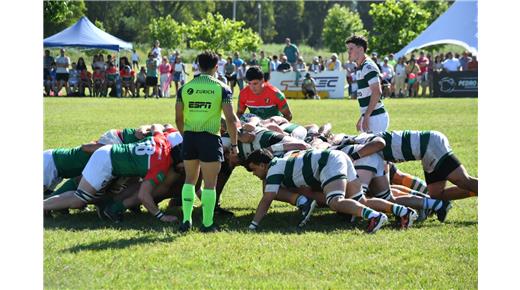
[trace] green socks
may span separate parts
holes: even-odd
[[[183,219],[183,223],[187,221],[192,222],[192,217],[193,207],[195,195],[195,185],[185,183],[183,186],[182,191],[182,203]]]
[[[76,184],[75,178],[70,178],[58,189],[52,193],[52,196],[58,195],[68,191],[73,191],[77,190],[78,184],[77,182]]]
[[[203,213],[203,224],[206,228],[207,227],[211,226],[213,223],[214,212],[216,201],[216,190],[214,189],[203,189],[201,196],[202,207]],[[183,192],[184,194],[184,189]]]

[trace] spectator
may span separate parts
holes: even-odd
[[[290,72],[292,70],[291,65],[287,62],[287,58],[284,54],[281,58],[281,63],[278,65],[277,70],[279,72]]]
[[[230,57],[228,57],[225,66],[224,65],[225,76],[228,82],[228,84],[232,90],[236,84],[236,67],[234,63],[232,62],[232,58]]]
[[[60,56],[56,58],[55,62],[56,64],[56,77],[57,87],[56,96],[58,96],[62,88],[65,87],[67,95],[69,92],[68,82],[69,74],[70,58],[66,56],[65,55],[65,49],[61,48],[63,49],[60,49]]]
[[[87,70],[87,66],[86,65],[83,57],[79,57],[78,60],[76,67],[77,71],[80,72],[84,70]]]
[[[160,62],[162,58],[162,53],[161,55],[162,49],[160,46],[160,44],[159,40],[155,40],[154,45],[151,51],[151,54],[157,59],[157,63],[159,63]]]
[[[296,76],[295,77],[295,85],[298,86],[300,78],[301,78],[302,72],[304,72],[306,71],[306,67],[303,59],[301,56],[299,57],[295,67]]]
[[[44,81],[44,86],[46,96],[57,95],[56,86],[56,64],[53,60],[49,66],[49,71],[47,77]]]
[[[93,91],[92,74],[88,71],[86,67],[83,69],[79,70],[80,72],[80,77],[79,92],[80,96],[85,96],[85,88],[88,88],[89,92],[89,96],[93,97]],[[78,60],[78,62],[78,68],[80,65]],[[80,60],[82,59],[81,57]]]
[[[162,58],[162,62],[159,66],[160,78],[160,92],[162,97],[170,97],[170,82],[171,82],[170,78],[171,66],[168,62],[167,56],[163,56]]]
[[[318,58],[320,66],[320,71],[325,71],[325,64],[323,59],[322,56],[318,56]]]
[[[389,65],[394,68],[397,63],[397,62],[394,58],[394,54],[392,53],[391,52],[388,56],[388,60],[389,58],[388,63]]]
[[[470,71],[478,71],[478,64],[477,57],[476,55],[472,55],[471,60],[467,65],[467,70]]]
[[[148,55],[148,59],[146,62],[146,78],[145,95],[145,99],[148,98],[149,94],[149,88],[152,87],[152,93],[151,97],[153,98],[154,97],[159,98],[158,94],[157,93],[157,86],[158,82],[157,71],[158,68],[157,57],[156,53],[151,53]]]
[[[125,65],[125,66],[121,72],[122,90],[123,88],[124,94],[123,92],[123,97],[125,97],[129,94],[127,93],[130,92],[132,97],[136,96],[135,95],[135,89],[134,85],[135,73],[130,65]]]
[[[405,95],[406,87],[405,80],[406,82],[406,71],[405,58],[401,56],[398,60],[398,62],[395,66],[394,89],[394,93],[396,97],[402,97]]]
[[[271,60],[267,57],[265,55],[264,50],[260,51],[260,57],[259,64],[261,69],[264,74],[264,81],[269,81],[270,77],[270,66]]]
[[[425,97],[426,88],[429,87],[428,74],[428,68],[430,60],[426,57],[424,51],[420,51],[420,55],[418,59],[417,58],[417,63],[419,67],[420,71],[419,70],[418,80],[419,84],[421,87],[421,96]]]
[[[377,66],[380,72],[381,70],[381,65],[380,65],[377,52],[373,52],[371,55],[371,58],[373,61]]]
[[[440,61],[441,63],[445,61],[443,60],[446,60],[444,53],[440,53],[439,58],[440,56]]]
[[[356,64],[354,61],[350,60],[349,60],[345,63],[344,68],[346,71],[346,78],[348,85],[348,91],[349,95],[352,95],[353,81],[353,77],[355,73],[356,68]]]
[[[105,63],[105,68],[108,69],[110,63],[113,63],[112,56],[109,54],[107,54],[107,61]]]
[[[259,65],[259,63],[257,59],[257,56],[255,52],[253,52],[252,55],[251,59],[248,61],[247,65],[250,66],[255,66]]]
[[[179,81],[182,87],[183,84],[184,85],[186,77],[188,74],[186,71],[186,69],[185,65],[182,61],[182,57],[181,56],[177,56],[175,60],[174,66],[173,69],[173,79],[175,86],[175,92],[178,92],[179,86]]]
[[[132,58],[131,56],[132,60],[132,65],[134,70],[135,69],[139,68],[139,63],[140,59],[138,54],[136,50],[134,49],[133,48]]]
[[[99,55],[94,56],[93,65],[92,63],[92,68],[95,72],[96,68],[100,68],[98,69],[103,72],[107,69],[106,68],[104,61],[103,56],[102,54],[97,54]]]
[[[316,86],[315,80],[311,77],[310,73],[306,73],[305,77],[302,82],[302,91],[305,97],[305,99],[319,99],[321,98],[317,95]]]
[[[297,46],[291,43],[290,37],[285,39],[286,46],[285,46],[283,51],[287,58],[287,62],[295,69],[296,63],[300,54]]]
[[[175,60],[177,56],[177,52],[176,50],[172,50],[170,55],[169,55],[168,59],[170,66],[174,67],[173,66],[175,62]]]
[[[452,52],[448,52],[446,55],[446,59],[443,63],[443,69],[448,72],[459,71],[460,71],[461,66],[460,61],[456,58],[453,57],[453,53]]]
[[[219,78],[223,78],[225,80],[222,82],[226,83],[227,81],[225,77],[225,70],[226,60],[222,58],[222,54],[219,53],[218,56],[218,60],[217,65],[218,67],[217,72],[219,76]]]
[[[135,85],[136,91],[136,96],[139,97],[140,97],[139,93],[141,88],[145,89],[146,87],[146,79],[147,77],[145,67],[142,66],[140,69],[139,74],[138,72]]]
[[[244,81],[246,76],[247,66],[245,62],[237,69],[236,76],[236,77],[240,92],[244,87]]]
[[[51,65],[54,61],[54,59],[50,54],[50,50],[46,49],[48,50],[45,50],[43,59],[44,65],[43,64],[44,70],[44,77],[43,75],[44,80],[45,80],[49,79],[49,75],[51,67]]]
[[[471,55],[471,53],[467,51],[464,51],[463,54],[462,58],[459,59],[459,61],[461,65],[461,70],[463,71],[467,71],[468,69],[467,64],[472,60]]]
[[[240,66],[244,63],[244,60],[240,58],[240,56],[238,52],[235,52],[234,54],[233,63],[235,66],[235,72],[237,71]]]
[[[272,60],[270,63],[270,72],[277,71],[277,69],[281,62],[278,60],[278,56],[277,55],[273,55]]]
[[[127,57],[126,56],[120,57],[119,65],[119,69],[120,73],[120,75],[123,70],[124,70],[127,65],[131,65]]]
[[[393,67],[389,65],[389,61],[388,57],[385,57],[383,63],[381,67],[381,75],[382,73],[381,79],[383,91],[383,97],[389,97],[391,92],[391,84],[393,80],[394,76],[394,71]]]
[[[75,62],[74,61],[71,65],[71,69],[69,71],[69,77],[68,81],[69,89],[69,95],[71,96],[75,96],[79,95],[79,72],[76,68],[77,66]]]
[[[409,62],[406,68],[407,78],[408,89],[409,93],[408,95],[411,97],[415,97],[417,96],[418,86],[418,75],[420,71],[420,69],[416,62],[416,59],[412,57]]]
[[[441,55],[437,55],[436,57],[435,55],[434,61],[432,67],[432,71],[435,73],[441,72],[443,69],[443,67]]]
[[[93,75],[93,89],[94,97],[103,95],[104,91],[103,89],[105,85],[105,74],[104,70],[102,71],[99,66],[96,66]],[[99,60],[99,55],[98,58]]]
[[[321,66],[320,66],[318,57],[314,57],[312,62],[310,66],[308,67],[308,71],[311,72],[317,73],[321,72]]]
[[[116,78],[118,74],[118,71],[113,62],[108,62],[108,67],[105,73],[105,84],[103,89],[105,97],[106,96],[116,96],[115,91],[116,82]],[[108,92],[109,87],[110,89],[110,95]]]
[[[333,53],[331,57],[327,62],[326,65],[327,71],[340,71],[341,67],[341,63],[337,58],[337,54]]]
[[[199,77],[201,73],[199,67],[198,61],[196,57],[195,59],[192,63],[192,70],[194,78]]]

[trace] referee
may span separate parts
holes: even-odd
[[[216,188],[217,178],[221,165],[224,160],[222,142],[220,136],[220,128],[221,110],[224,114],[232,144],[231,154],[238,154],[237,139],[237,128],[240,124],[232,106],[232,90],[225,84],[213,77],[218,67],[218,55],[210,51],[205,51],[197,56],[201,74],[181,87],[177,93],[176,112],[176,124],[178,129],[183,135],[184,139],[182,152],[186,175],[185,183],[182,189],[182,201],[183,221],[178,230],[186,233],[192,226],[192,214],[195,195],[195,185],[199,177],[199,172],[202,171],[204,186],[201,196],[203,215],[201,232],[217,232],[219,227],[214,224],[213,218],[216,201]]]

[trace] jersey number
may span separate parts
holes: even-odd
[[[149,141],[144,141],[146,142],[139,143],[136,145],[135,150],[135,154],[138,155],[153,155],[155,151],[155,146]]]

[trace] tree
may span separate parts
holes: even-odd
[[[363,24],[359,16],[346,7],[342,7],[338,4],[335,4],[329,11],[324,21],[323,30],[323,40],[326,47],[333,52],[342,53],[346,51],[346,47],[344,42],[346,38],[353,34],[359,34],[366,35],[366,30],[364,30]]]
[[[184,26],[177,23],[169,14],[165,17],[161,17],[157,19],[153,19],[149,25],[150,36],[154,39],[160,40],[161,45],[164,47],[176,48],[181,44],[184,30]]]
[[[301,28],[303,22],[304,0],[299,0],[297,1],[282,1],[276,2],[275,17],[275,30],[279,33],[274,37],[274,41],[278,43],[284,43],[285,38],[289,37],[292,43],[299,44],[303,40],[304,36],[304,32]]]
[[[245,21],[245,27],[250,28],[254,31],[258,32],[258,26],[259,22],[258,15],[258,4],[261,3],[261,18],[262,26],[261,37],[264,42],[271,42],[277,33],[275,29],[275,14],[273,1],[236,1],[236,21]],[[233,13],[233,1],[217,1],[215,11],[221,14],[225,18],[232,19]]]
[[[369,13],[372,17],[374,24],[374,28],[369,37],[369,45],[373,51],[377,51],[381,54],[395,53],[405,46],[420,34],[429,25],[430,13],[410,0],[401,0],[397,2],[394,0],[389,0],[378,4],[371,4],[371,9]]]
[[[70,1],[44,1],[44,37],[52,35],[60,31],[73,24],[82,16],[83,16],[86,10],[84,0],[76,1]]]
[[[418,2],[417,0],[417,5],[430,13],[430,18],[428,22],[428,25],[432,23],[441,15],[447,10],[449,6],[450,6],[446,0],[431,1],[427,0],[419,0]]]
[[[242,21],[234,21],[230,19],[226,19],[218,13],[214,15],[208,12],[205,18],[199,21],[195,21],[184,29],[187,37],[190,39],[191,47],[202,50],[208,49],[219,52],[240,51],[254,51],[258,50],[262,42],[261,38],[250,28],[244,28],[246,24]]]

